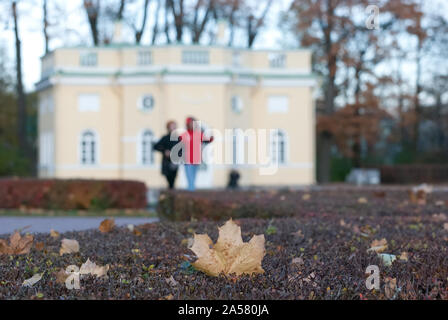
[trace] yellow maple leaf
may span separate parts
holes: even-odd
[[[226,274],[235,274],[238,276],[243,274],[262,273],[264,272],[261,265],[262,260],[265,254],[264,235],[259,235],[253,236],[249,242],[243,242],[241,235],[241,228],[230,219],[221,227],[219,227],[219,236],[215,246],[207,234],[194,234],[194,242],[191,248],[198,258],[192,265],[197,269],[204,272],[209,275],[216,276],[221,273]]]

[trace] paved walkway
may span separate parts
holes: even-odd
[[[14,232],[15,230],[30,226],[24,230],[24,232],[37,233],[46,233],[53,229],[59,232],[75,231],[98,228],[101,221],[105,219],[104,217],[0,217],[0,234],[5,234]],[[158,218],[123,217],[116,217],[115,220],[116,225],[123,226],[130,224],[136,225],[140,224],[159,222]]]

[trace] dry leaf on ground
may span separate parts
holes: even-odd
[[[432,216],[432,220],[435,222],[443,222],[447,220],[448,219],[446,215],[443,213],[439,213],[441,214],[433,214]]]
[[[361,197],[358,199],[358,203],[362,204],[366,204],[368,201],[365,197]]]
[[[177,286],[179,283],[175,280],[173,276],[170,276],[170,278],[166,278],[165,280],[168,285],[173,286]]]
[[[444,223],[443,227],[444,229],[444,230],[448,231],[448,223]]]
[[[9,246],[6,240],[0,239],[0,254],[11,254],[13,255],[28,254],[33,244],[34,239],[32,235],[25,235],[23,238],[17,230],[15,233],[10,236],[10,243]]]
[[[60,254],[61,256],[64,254],[69,253],[67,254],[79,252],[79,244],[77,240],[69,239],[63,239],[61,242]]]
[[[259,235],[253,236],[249,242],[243,242],[241,235],[241,228],[230,219],[225,225],[219,228],[219,236],[215,246],[207,234],[198,235],[194,234],[194,242],[191,248],[198,258],[192,265],[197,269],[213,276],[219,275],[220,273],[242,275],[240,274],[264,273],[261,264],[262,260],[265,254],[264,235]]]
[[[390,299],[394,297],[397,288],[396,283],[397,282],[396,278],[387,277],[386,279],[385,277],[385,294],[388,299]]]
[[[27,287],[31,287],[36,283],[41,280],[42,276],[42,274],[36,273],[38,274],[34,274],[31,278],[24,280],[23,284],[21,285]]]
[[[425,205],[427,202],[427,195],[432,192],[432,187],[426,184],[421,184],[421,185],[414,187],[410,190],[409,189],[409,194],[410,202],[414,204]]]
[[[45,246],[44,243],[45,242],[36,242],[35,245],[36,250],[41,251],[43,250]]]
[[[88,274],[95,275],[98,277],[106,276],[109,269],[109,265],[103,266],[99,266],[97,265],[89,259],[87,259],[87,261],[83,264],[81,266],[79,273],[84,275]]]
[[[66,272],[62,267],[55,275],[56,279],[56,283],[63,284],[64,284],[67,278],[70,274]]]
[[[371,243],[371,247],[366,251],[368,252],[375,251],[373,252],[379,253],[385,251],[388,247],[387,240],[384,238],[380,240],[375,240]]]
[[[408,261],[409,257],[409,256],[408,252],[402,252],[399,258],[399,259],[404,261]]]
[[[310,199],[311,197],[311,195],[307,193],[308,194],[304,194],[302,197],[302,200],[306,201]]]
[[[112,231],[115,226],[115,221],[112,217],[112,219],[106,219],[101,222],[99,227],[99,231],[103,233],[107,233],[111,231]]]
[[[50,230],[50,235],[51,237],[56,239],[57,238],[60,236],[59,232],[58,232],[53,229]]]

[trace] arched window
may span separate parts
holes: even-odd
[[[140,156],[141,164],[146,165],[152,165],[154,162],[154,154],[153,150],[154,136],[151,130],[144,130],[141,137],[141,149]]]
[[[97,162],[97,140],[96,135],[93,131],[89,130],[87,130],[82,133],[81,137],[80,150],[80,156],[81,164],[85,165],[94,164]]]
[[[271,138],[271,157],[272,161],[277,163],[282,164],[286,163],[287,159],[287,141],[286,134],[283,130],[277,129],[272,133]]]

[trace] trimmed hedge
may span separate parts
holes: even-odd
[[[448,204],[448,192],[435,192],[427,195],[427,202],[424,206],[411,202],[409,195],[410,186],[394,187],[358,187],[341,185],[327,188],[317,188],[309,191],[284,189],[272,190],[256,190],[222,191],[204,190],[192,192],[180,191],[167,191],[160,194],[157,211],[160,218],[173,221],[181,221],[200,220],[198,221],[249,218],[311,217],[316,216],[322,217],[337,215],[341,218],[355,216],[359,217],[390,216],[417,216],[439,214]]]
[[[53,209],[64,210],[99,210],[111,208],[122,209],[141,209],[146,207],[146,186],[143,182],[122,180],[82,180],[44,179],[0,179],[0,208],[8,209],[27,208]]]
[[[232,218],[236,219],[241,218],[264,218],[293,216],[296,210],[290,204],[282,203],[280,200],[284,194],[290,194],[289,191],[227,191],[199,191],[195,192],[175,191],[166,191],[160,194],[157,211],[160,217],[172,221],[207,220],[219,220]]]
[[[381,174],[381,182],[384,183],[404,184],[419,183],[444,183],[448,182],[448,165],[435,165],[427,164],[429,165],[419,164],[411,164],[407,165],[401,165],[383,166],[380,168]]]

